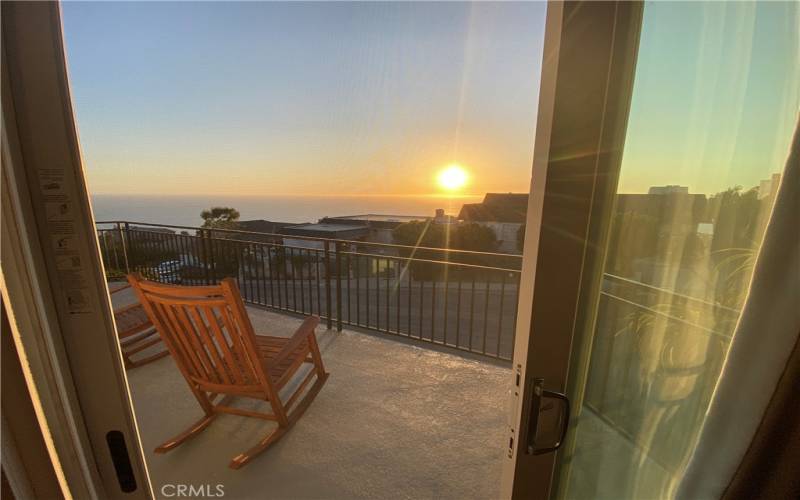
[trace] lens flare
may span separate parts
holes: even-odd
[[[459,165],[453,164],[441,171],[438,175],[438,183],[441,188],[447,191],[455,191],[465,186],[468,180],[468,175],[465,169]]]

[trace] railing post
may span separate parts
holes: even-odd
[[[335,257],[336,261],[336,286],[337,294],[336,292],[337,322],[337,331],[342,332],[342,289],[341,276],[342,272],[341,265],[341,251],[343,247],[342,243],[336,242],[336,253]]]
[[[127,246],[127,239],[128,231],[129,227],[127,222],[124,223],[125,228],[123,233],[122,224],[119,222],[116,223],[117,227],[122,249],[123,255],[124,265],[125,263],[126,274],[130,274],[130,266],[128,257]]]
[[[207,246],[207,237],[205,229],[199,229],[200,247],[201,254],[200,256],[203,268],[206,285],[211,285],[212,283],[209,269],[211,264],[211,260],[209,254],[209,250]]]
[[[329,240],[324,240],[325,273],[326,306],[327,320],[327,329],[332,329],[332,306],[331,283],[331,274],[330,270],[331,266]]]
[[[206,247],[206,233],[204,229],[198,229],[196,235],[200,243],[197,248],[201,254],[197,256],[200,260],[200,265],[203,266],[203,279],[205,279],[207,285],[211,285],[211,279],[208,274],[208,250]]]

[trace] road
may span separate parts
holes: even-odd
[[[514,284],[482,283],[462,283],[460,292],[457,283],[450,283],[445,291],[445,282],[418,282],[405,280],[398,288],[395,280],[383,278],[342,280],[341,323],[451,345],[508,359],[512,355],[517,296],[517,288]],[[303,313],[327,316],[327,294],[324,280],[262,279],[239,279],[241,292],[246,302]],[[331,285],[331,305],[335,326],[337,314],[336,282],[333,278]]]

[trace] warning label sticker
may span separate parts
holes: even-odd
[[[39,170],[39,184],[44,204],[44,213],[49,231],[60,283],[65,295],[69,313],[74,314],[92,313],[91,301],[89,292],[90,288],[85,276],[83,265],[85,261],[81,257],[81,248],[75,226],[75,209],[65,182],[66,168],[45,168]]]
[[[84,290],[80,289],[72,289],[66,291],[67,302],[70,314],[91,313],[90,301]]]

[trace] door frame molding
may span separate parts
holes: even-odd
[[[25,185],[24,172],[19,166],[22,162],[16,130],[14,111],[8,88],[6,48],[3,44],[2,176],[1,213],[2,267],[0,274],[0,288],[9,322],[9,327],[42,435],[62,492],[76,497],[97,498],[96,481],[95,464],[87,462],[88,437],[80,424],[82,418],[70,371],[60,369],[68,365],[67,358],[49,291],[40,285],[47,282],[44,276],[44,257],[30,230],[35,224],[32,220],[33,209],[20,187]]]
[[[148,498],[153,496],[134,419],[94,227],[70,95],[59,3],[7,2],[2,4],[2,299],[10,313],[11,329],[40,429],[65,498]],[[114,430],[123,432],[137,489],[133,492],[123,493],[105,435]],[[56,223],[46,215],[45,201],[55,202],[45,194],[45,176],[61,175],[59,191],[68,205],[68,218],[56,217]],[[54,236],[72,238],[68,249],[79,259],[64,267],[63,251],[56,248]],[[69,301],[68,290],[78,290],[80,302]],[[62,255],[61,263],[56,263],[56,255]]]

